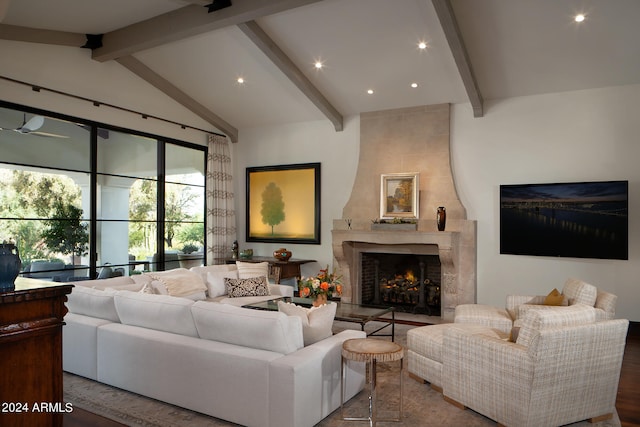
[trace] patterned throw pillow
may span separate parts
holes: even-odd
[[[268,284],[266,277],[253,277],[255,278],[243,279],[224,278],[228,297],[233,298],[237,297],[256,296],[266,296],[270,295]]]

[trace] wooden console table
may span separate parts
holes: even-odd
[[[230,264],[234,264],[236,261],[257,263],[262,262],[268,262],[270,267],[270,273],[275,279],[275,283],[279,284],[281,279],[292,278],[297,278],[301,277],[301,273],[300,266],[306,263],[315,262],[315,260],[311,260],[291,258],[287,261],[278,260],[273,257],[261,256],[253,256],[252,258],[248,259],[237,258],[239,259],[227,258],[225,259],[225,263]]]
[[[63,397],[62,351],[62,334],[63,318],[67,311],[64,303],[72,289],[73,285],[42,281],[35,279],[17,278],[15,291],[0,293],[0,406],[0,425],[13,426],[63,426],[63,413],[73,410],[65,405]]]

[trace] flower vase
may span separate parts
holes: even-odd
[[[0,244],[0,292],[7,292],[12,291],[16,288],[14,282],[20,271],[21,267],[21,262],[17,248],[14,244],[8,243]]]
[[[322,305],[327,304],[327,295],[325,294],[317,294],[313,302],[313,306],[316,307],[318,307]]]
[[[437,217],[436,215],[437,221],[437,227],[439,231],[443,231],[445,230],[446,220],[446,211],[445,207],[438,207],[437,212]]]

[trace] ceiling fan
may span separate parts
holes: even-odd
[[[22,134],[30,134],[43,137],[68,138],[68,136],[37,131],[44,125],[44,117],[36,115],[27,121],[26,118],[26,112],[23,118],[23,123],[18,127],[13,129],[9,128],[4,128],[0,127],[0,130],[5,131],[13,131]]]

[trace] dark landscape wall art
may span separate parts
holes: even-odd
[[[500,185],[500,253],[505,254],[628,260],[628,181],[595,182],[511,185]]]

